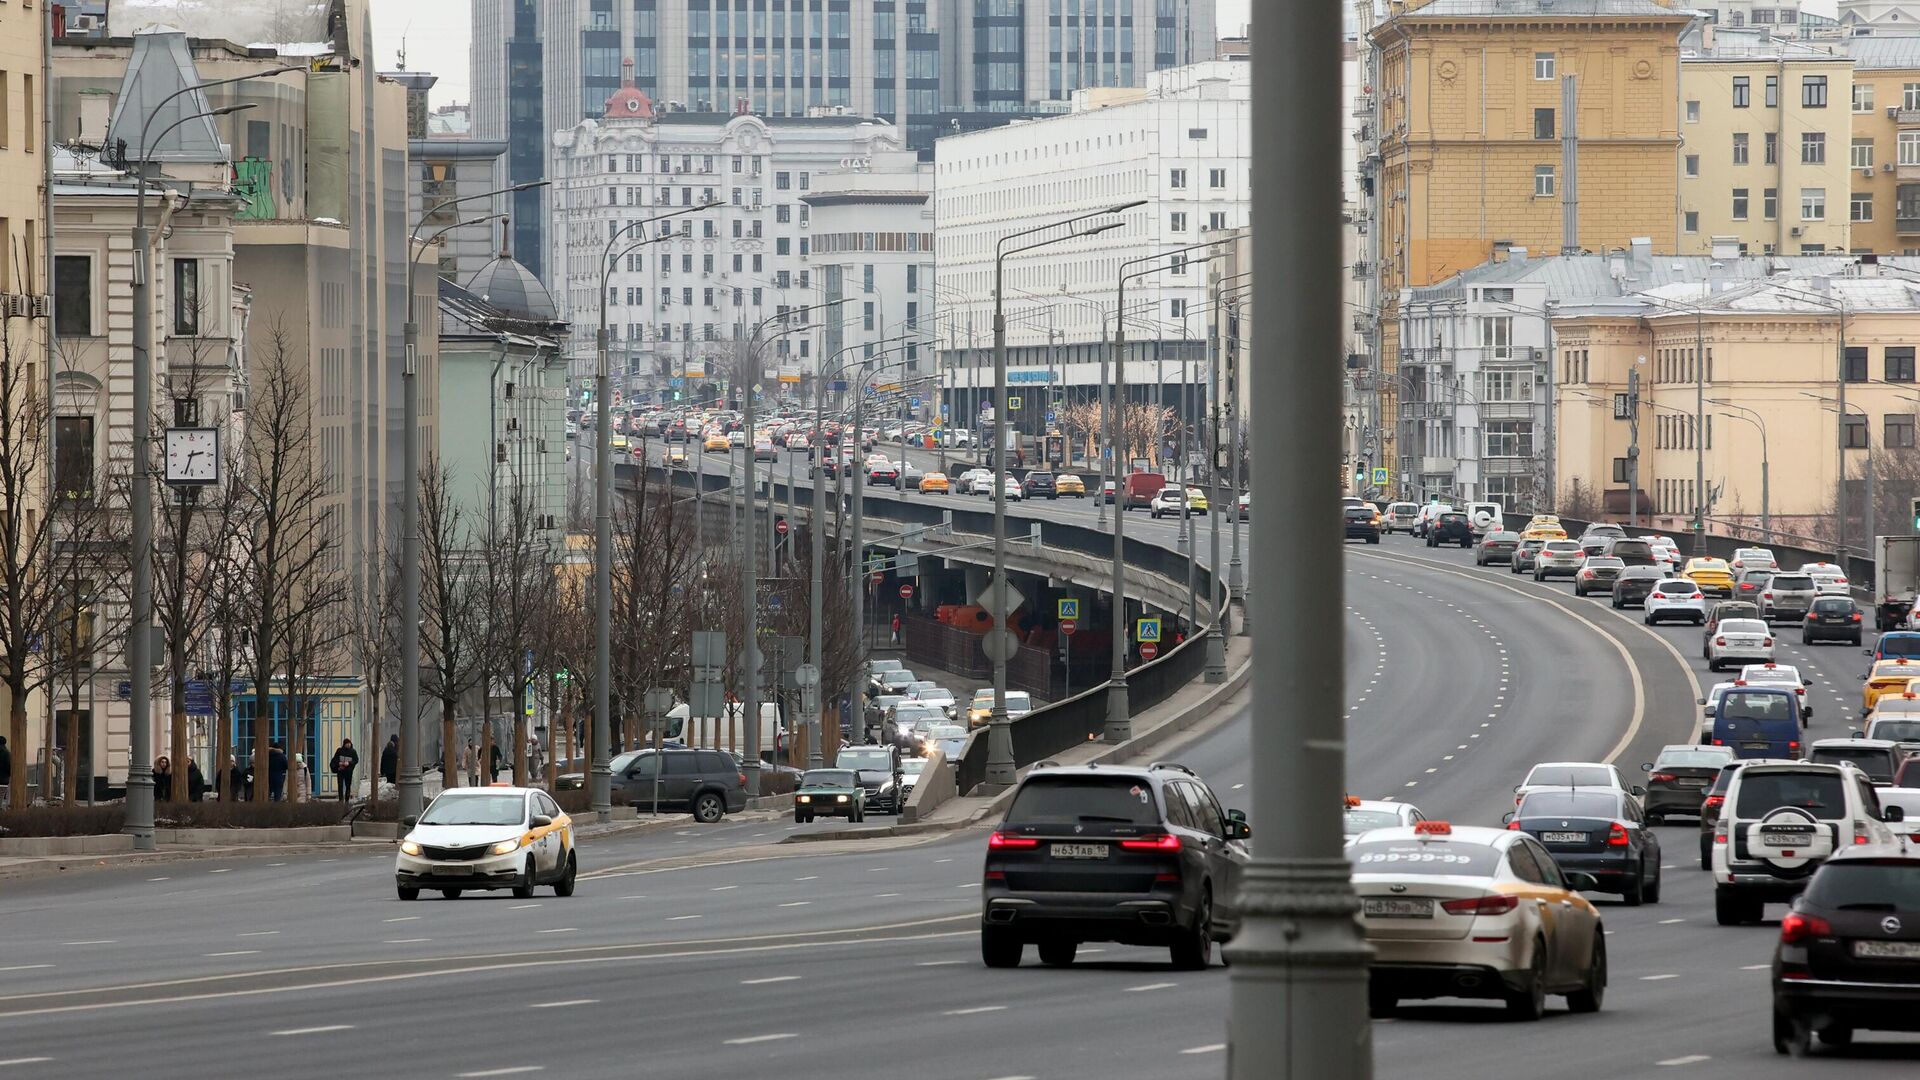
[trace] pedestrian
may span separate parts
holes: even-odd
[[[542,771],[544,753],[542,744],[538,737],[530,735],[528,739],[528,753],[527,753],[529,773],[537,777]]]
[[[350,800],[353,789],[353,775],[359,760],[359,756],[350,738],[343,738],[342,742],[333,755],[331,763],[331,770],[336,779],[338,790],[338,800],[343,802]]]
[[[195,758],[188,758],[188,786],[189,800],[196,803],[202,801],[207,789],[206,779]]]
[[[7,805],[11,782],[12,756],[5,737],[0,735],[0,806]]]
[[[172,782],[170,759],[163,754],[155,760],[152,769],[154,799],[160,803],[171,800]]]
[[[900,615],[897,613],[893,615],[891,622],[891,644],[897,647],[901,642],[901,635],[902,621]]]
[[[488,767],[489,783],[497,783],[503,758],[503,754],[498,741],[493,741],[488,748]]]
[[[391,735],[389,740],[381,752],[379,763],[380,775],[389,785],[397,785],[397,766],[399,747],[399,735],[396,733]]]
[[[459,756],[458,766],[460,774],[464,777],[467,786],[479,786],[479,780],[477,766],[477,754],[473,741],[469,737]]]
[[[238,755],[230,754],[227,766],[228,780],[226,797],[232,801],[241,802],[250,800],[250,793],[248,781],[248,771],[241,766]]]
[[[303,754],[296,753],[293,757],[291,770],[293,782],[290,792],[292,801],[309,801],[314,793],[314,781],[307,767]]]
[[[269,800],[275,802],[283,801],[289,766],[288,757],[280,744],[272,743],[268,752],[269,787]]]

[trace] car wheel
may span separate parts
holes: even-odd
[[[457,888],[446,888],[439,890],[444,898],[450,900],[458,900],[461,896],[464,890]]]
[[[1762,904],[1739,896],[1726,889],[1715,889],[1715,912],[1717,925],[1728,926],[1739,926],[1760,921]]]
[[[404,886],[397,886],[397,894],[399,899],[403,901],[416,901],[421,893],[419,887]]]
[[[794,815],[794,820],[796,824],[805,824],[809,819],[807,814],[803,811],[796,809]]]
[[[1053,940],[1041,942],[1038,947],[1039,957],[1044,964],[1057,967],[1072,965],[1077,949],[1077,942],[1067,938],[1067,940]]]
[[[1711,839],[1703,833],[1699,841],[1699,866],[1702,871],[1711,871]]]
[[[1662,889],[1662,874],[1660,866],[1656,863],[1654,867],[1654,876],[1652,882],[1645,887],[1643,895],[1646,903],[1653,904],[1660,904]]]
[[[1211,924],[1211,901],[1210,892],[1204,891],[1191,926],[1169,947],[1173,966],[1181,970],[1203,970],[1209,965],[1213,947]]]
[[[1521,1021],[1538,1021],[1545,1011],[1545,960],[1546,944],[1543,938],[1534,941],[1533,954],[1523,987],[1516,991],[1510,991],[1506,997],[1506,1010],[1509,1019]]]
[[[1641,864],[1635,868],[1635,872],[1631,876],[1622,895],[1624,904],[1629,907],[1637,907],[1643,904],[1645,897],[1645,864],[1643,859]]]
[[[855,823],[860,823],[864,821],[864,808],[854,808],[850,814],[850,820]]]
[[[574,894],[577,875],[577,863],[573,853],[568,852],[565,870],[561,878],[552,885],[555,897],[570,897]]]
[[[724,815],[725,809],[724,803],[718,794],[708,791],[696,797],[693,806],[693,816],[695,820],[707,824],[719,822]]]
[[[1596,931],[1592,948],[1592,958],[1585,982],[1581,990],[1565,995],[1569,1011],[1575,1013],[1594,1013],[1601,1010],[1608,978],[1605,940],[1604,933]]]
[[[1389,989],[1382,986],[1376,979],[1370,982],[1368,990],[1369,1015],[1374,1018],[1383,1018],[1391,1016],[1397,1010],[1398,996]]]
[[[515,885],[512,889],[513,897],[520,899],[527,899],[533,896],[537,882],[536,867],[533,857],[529,855],[521,883]]]
[[[1854,1028],[1840,1025],[1832,1025],[1818,1032],[1818,1039],[1823,1045],[1839,1048],[1850,1046],[1853,1040]]]
[[[1811,1052],[1812,1034],[1810,1026],[1806,1021],[1780,1010],[1776,1010],[1773,1015],[1773,1043],[1776,1053],[1797,1058],[1806,1056]]]
[[[1004,930],[984,926],[981,931],[981,951],[983,961],[988,968],[1005,969],[1015,968],[1020,964],[1024,947],[1022,942]]]

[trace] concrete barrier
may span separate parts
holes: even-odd
[[[345,825],[251,829],[190,828],[155,828],[156,844],[164,846],[216,847],[265,846],[349,842],[352,838],[352,827]]]
[[[921,820],[939,806],[958,796],[954,771],[940,750],[932,750],[928,755],[919,778],[898,819],[899,824],[912,824]]]
[[[785,794],[753,797],[747,798],[745,810],[750,811],[769,811],[788,812],[792,811],[794,804],[794,794],[790,792]]]
[[[131,852],[133,848],[133,836],[123,833],[58,837],[24,837],[0,839],[0,856],[28,857],[51,856],[72,856]]]

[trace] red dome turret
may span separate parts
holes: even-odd
[[[622,87],[606,100],[605,118],[653,118],[654,112],[649,97],[634,85],[634,62],[630,56],[623,61]]]

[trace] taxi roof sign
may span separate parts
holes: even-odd
[[[1442,820],[1426,820],[1414,823],[1413,827],[1415,835],[1451,835],[1452,829],[1450,822]]]
[[[1354,808],[1360,806],[1362,801],[1359,797],[1350,794],[1344,797],[1344,805],[1348,808]]]

